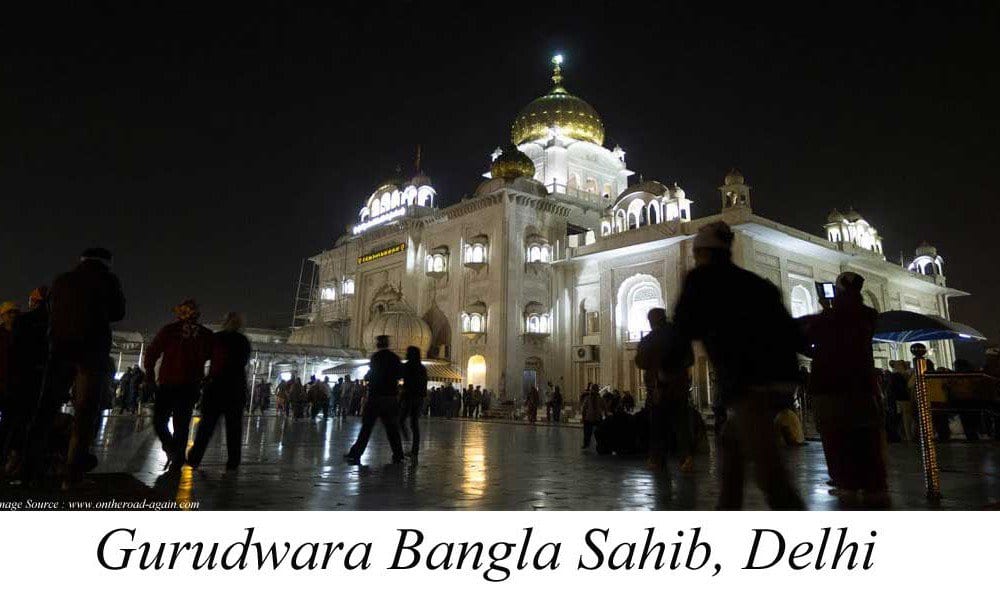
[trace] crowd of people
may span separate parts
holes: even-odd
[[[830,476],[831,493],[874,507],[888,505],[886,441],[914,439],[913,375],[907,361],[893,361],[889,372],[875,370],[871,347],[877,313],[862,302],[863,276],[845,271],[836,280],[835,293],[818,314],[792,319],[774,284],[732,263],[733,233],[723,221],[702,226],[693,240],[695,267],[686,276],[672,319],[662,307],[648,311],[649,331],[638,344],[634,363],[643,371],[645,401],[639,411],[633,394],[587,384],[578,402],[584,450],[595,440],[598,454],[646,455],[652,469],[663,470],[673,457],[682,475],[695,470],[695,455],[707,443],[706,424],[690,402],[692,345],[700,341],[715,371],[714,421],[721,483],[718,507],[741,508],[747,466],[772,508],[797,509],[805,506],[784,464],[779,444],[802,445],[804,436],[799,416],[806,407],[819,433]],[[166,469],[175,471],[185,464],[198,468],[220,418],[226,422],[227,470],[240,467],[242,415],[249,410],[268,411],[272,400],[271,382],[257,383],[248,391],[246,370],[251,351],[240,314],[230,313],[217,333],[201,325],[199,304],[189,298],[174,307],[175,320],[162,327],[147,348],[141,365],[129,368],[116,383],[110,355],[111,325],[125,316],[125,301],[119,280],[111,271],[111,252],[101,248],[86,249],[76,267],[30,293],[25,313],[10,301],[0,305],[0,462],[3,477],[35,484],[55,477],[65,489],[78,485],[98,461],[90,450],[100,409],[110,405],[132,414],[151,404],[153,429],[167,458]],[[390,349],[388,337],[380,336],[364,379],[318,377],[282,379],[272,394],[278,415],[299,418],[361,416],[361,430],[345,459],[358,464],[378,420],[383,422],[395,463],[404,460],[402,437],[412,439],[410,457],[419,455],[420,416],[478,419],[490,416],[494,405],[516,404],[475,384],[462,389],[449,384],[428,388],[428,375],[417,347],[407,348],[405,363]],[[546,422],[564,423],[567,407],[560,385],[527,388],[522,417],[535,424],[544,406]],[[200,406],[202,420],[188,449],[194,407]],[[799,367],[799,355],[811,358],[811,372]],[[919,359],[927,353],[921,343],[910,348]],[[67,401],[73,405],[71,415],[59,410]]]
[[[176,471],[185,463],[197,467],[220,418],[226,420],[227,470],[240,466],[241,417],[247,402],[246,366],[250,355],[250,342],[241,332],[243,320],[236,312],[227,315],[220,331],[214,333],[199,323],[200,311],[195,300],[185,300],[173,309],[177,319],[161,328],[147,348],[142,365],[128,369],[116,383],[111,357],[112,325],[125,316],[125,299],[119,279],[111,272],[112,254],[104,248],[85,249],[76,267],[56,277],[50,287],[39,287],[30,293],[27,312],[21,313],[13,301],[2,304],[3,326],[0,330],[0,462],[3,478],[34,487],[56,482],[65,490],[84,483],[84,474],[96,468],[98,460],[91,450],[100,411],[106,407],[136,413],[144,403],[153,403],[153,427],[167,457],[167,468]],[[196,403],[200,403],[202,419],[190,450],[188,444],[192,416]],[[68,413],[61,410],[68,402],[73,408]]]
[[[28,310],[22,313],[15,302],[7,302],[0,306],[3,324],[0,328],[0,464],[2,477],[37,482],[56,476],[63,487],[71,487],[82,481],[84,473],[96,467],[97,459],[90,451],[100,407],[111,401],[114,366],[110,358],[112,337],[110,324],[125,317],[125,301],[119,280],[110,270],[112,254],[104,248],[91,248],[83,252],[75,268],[56,277],[51,286],[35,288],[28,297]],[[73,415],[64,414],[60,408],[67,402],[72,402]]]
[[[693,241],[695,268],[687,274],[671,321],[663,309],[651,309],[648,318],[651,330],[638,345],[635,364],[644,371],[649,461],[654,468],[661,468],[668,454],[674,454],[683,474],[694,469],[693,457],[704,425],[689,404],[691,343],[701,342],[715,370],[717,389],[713,407],[721,480],[719,507],[730,509],[742,506],[745,471],[752,464],[754,477],[772,508],[801,509],[804,504],[785,467],[779,445],[803,445],[804,428],[799,415],[808,414],[819,433],[829,473],[830,493],[866,507],[888,507],[887,442],[915,439],[914,374],[908,361],[893,361],[889,373],[875,368],[872,349],[877,313],[862,300],[863,277],[851,271],[839,274],[832,299],[823,299],[820,313],[793,319],[781,301],[779,290],[766,280],[733,264],[731,257],[733,233],[725,223],[717,222],[701,227]],[[609,422],[594,389],[583,401],[584,447],[588,446],[592,431]],[[948,436],[948,415],[934,414],[939,438]],[[928,351],[922,343],[910,347],[915,361],[924,359]],[[975,437],[974,416],[962,415],[964,428]],[[810,358],[811,371],[799,366],[799,355]],[[927,361],[928,372],[936,371],[932,362]]]

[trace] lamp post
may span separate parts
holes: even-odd
[[[927,390],[926,374],[927,362],[924,357],[917,357],[915,361],[915,400],[917,412],[922,463],[924,474],[926,494],[929,500],[936,502],[941,499],[940,482],[940,476],[929,400]]]

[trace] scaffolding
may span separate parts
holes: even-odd
[[[300,327],[311,323],[316,315],[315,310],[319,292],[318,288],[319,278],[318,265],[311,259],[306,259],[302,261],[294,300],[292,328]]]

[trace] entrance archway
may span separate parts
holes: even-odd
[[[485,388],[486,380],[486,359],[481,355],[475,355],[470,357],[467,364],[466,379],[467,385],[478,386]]]

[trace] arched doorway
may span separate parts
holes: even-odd
[[[470,357],[467,364],[466,379],[466,385],[481,386],[485,389],[486,381],[486,359],[481,355],[475,355]]]

